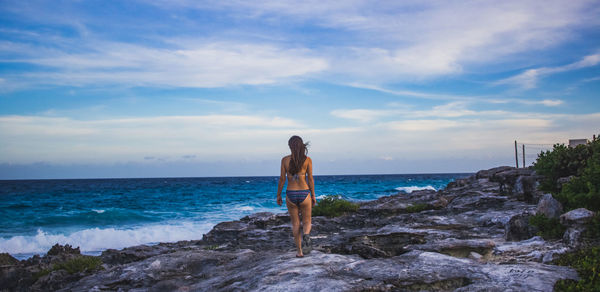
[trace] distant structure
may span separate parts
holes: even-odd
[[[569,147],[573,148],[579,145],[584,145],[590,142],[589,141],[588,139],[569,139]]]
[[[519,169],[519,154],[520,148],[522,148],[521,152],[522,156],[521,167],[526,168],[526,145],[529,150],[528,153],[532,153],[539,157],[540,152],[549,151],[553,149],[553,145],[554,146],[559,144],[544,144],[522,143],[518,143],[515,139],[514,143],[515,155],[515,167]],[[577,147],[579,145],[585,145],[594,141],[600,140],[600,135],[596,135],[594,134],[591,141],[588,139],[568,139],[568,147],[573,148]],[[534,161],[538,158],[533,157],[531,161]],[[560,145],[564,145],[562,142]]]

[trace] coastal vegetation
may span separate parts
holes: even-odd
[[[51,268],[41,270],[33,277],[37,279],[54,271],[63,270],[70,274],[74,274],[78,273],[95,271],[101,269],[102,261],[99,257],[89,256],[82,255],[59,263],[54,264]]]
[[[570,266],[576,270],[580,278],[580,281],[568,280],[558,280],[554,287],[555,291],[600,291],[600,246],[596,246],[569,253],[562,255],[556,260],[553,263],[557,265]]]
[[[548,218],[542,214],[537,214],[529,218],[529,224],[536,226],[539,230],[536,235],[540,236],[547,240],[552,239],[561,239],[566,229],[560,222],[558,218]]]
[[[208,245],[210,246],[206,246],[202,249],[207,250],[215,250],[219,248],[219,245]]]
[[[350,212],[356,212],[360,206],[358,204],[350,202],[341,198],[340,196],[327,196],[322,199],[320,199],[316,205],[312,209],[312,216],[316,216],[337,217]]]
[[[587,226],[584,236],[597,242],[600,238],[600,141],[595,138],[592,142],[574,147],[568,147],[562,144],[556,144],[551,151],[542,152],[534,164],[535,171],[544,177],[540,183],[539,189],[552,194],[554,198],[560,202],[566,211],[583,208],[596,212],[595,216]],[[559,265],[570,266],[577,270],[580,280],[559,280],[554,287],[556,291],[600,291],[600,247],[596,244],[589,247],[561,255],[554,263]],[[531,216],[529,222],[540,230],[538,234],[547,239],[561,238],[565,228],[560,223],[558,218],[547,218],[542,215]]]
[[[409,206],[405,209],[407,213],[417,213],[425,210],[429,210],[433,208],[428,204],[422,203],[417,203]]]
[[[553,150],[540,153],[537,160],[534,164],[534,168],[536,172],[544,177],[540,183],[539,189],[546,192],[552,193],[555,199],[562,203],[566,211],[582,207],[594,211],[600,211],[600,140],[597,139],[589,143],[575,147],[568,147],[563,144],[558,144],[554,145]]]
[[[574,147],[568,147],[563,144],[555,144],[552,150],[540,153],[533,167],[537,173],[543,176],[539,188],[542,191],[551,193],[555,199],[561,203],[566,211],[582,208],[597,212],[585,235],[594,238],[600,238],[600,216],[598,212],[600,208],[600,140],[596,139],[592,142]],[[530,223],[538,227],[540,235],[547,239],[560,238],[564,230],[558,219],[547,218],[542,215],[537,215],[530,218]]]

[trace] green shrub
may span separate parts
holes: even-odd
[[[544,179],[540,183],[540,190],[553,193],[558,193],[560,190],[557,185],[557,180],[562,177],[566,177],[574,175],[580,175],[585,167],[587,160],[591,155],[589,145],[579,145],[574,148],[568,147],[563,144],[555,144],[552,151],[541,152],[534,164],[534,168],[538,174],[543,175]]]
[[[69,274],[73,274],[81,272],[89,272],[101,269],[102,262],[99,257],[89,256],[79,256],[74,258],[73,258],[66,261],[54,264],[51,268],[41,270],[33,275],[35,281],[44,276],[49,274],[54,271],[63,270],[67,271]]]
[[[34,274],[33,277],[34,281],[36,281],[40,278],[44,276],[49,274],[52,270],[50,269],[43,269]]]
[[[207,250],[215,250],[219,248],[219,245],[208,245],[210,246],[206,246],[202,249]]]
[[[359,209],[359,205],[340,198],[339,196],[327,196],[322,199],[318,201],[317,205],[312,208],[312,216],[320,216],[335,217],[340,216],[348,212],[355,212]]]
[[[419,204],[416,204],[409,206],[405,209],[407,213],[417,213],[422,211],[427,210],[433,209],[430,205],[422,203],[417,203]]]
[[[542,214],[537,214],[529,218],[529,223],[534,226],[536,226],[539,230],[536,235],[542,236],[545,240],[552,239],[558,239],[562,237],[566,229],[560,222],[558,218],[548,218]]]
[[[573,209],[583,207],[593,211],[600,211],[600,143],[595,143],[596,148],[593,155],[587,160],[586,166],[580,175],[564,185],[561,191],[557,196],[557,200],[565,202],[564,204],[567,209]]]
[[[545,176],[540,183],[539,189],[543,191],[551,192],[556,199],[562,203],[566,211],[582,207],[594,211],[600,211],[600,140],[596,140],[584,145],[579,145],[574,148],[567,147],[561,144],[555,144],[553,150],[540,153],[537,160],[534,164],[534,168],[538,174]],[[559,177],[576,176],[561,187],[556,184]]]
[[[554,287],[555,291],[600,291],[600,246],[593,247],[561,255],[553,263],[558,265],[569,266],[573,267],[577,272],[580,278],[580,281],[568,280],[558,280]]]
[[[53,271],[62,269],[67,271],[69,274],[73,274],[81,272],[93,271],[99,269],[103,263],[99,257],[89,256],[78,256],[80,257],[73,258],[64,262],[53,265],[52,269]]]
[[[587,226],[586,230],[583,235],[588,238],[593,238],[600,239],[600,212],[597,212],[590,222]]]

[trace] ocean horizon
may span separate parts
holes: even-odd
[[[277,206],[276,197],[278,176],[237,176],[233,177],[180,177],[144,178],[43,179],[0,180],[0,209],[5,218],[0,224],[0,252],[6,252],[19,259],[25,259],[37,254],[44,254],[55,243],[79,246],[83,254],[97,255],[109,248],[119,249],[136,245],[199,239],[215,225],[221,222],[235,220],[256,212],[287,212],[286,206]],[[465,177],[471,173],[432,173],[428,174],[401,174],[323,175],[315,176],[317,201],[326,196],[339,196],[352,201],[366,201],[393,194],[425,189],[439,190],[455,179]]]

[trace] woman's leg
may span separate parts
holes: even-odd
[[[303,234],[309,234],[311,230],[311,219],[312,205],[312,201],[310,197],[310,195],[308,195],[304,201],[300,204],[300,211],[302,215],[302,222]]]
[[[301,245],[300,223],[299,216],[299,210],[297,206],[286,198],[286,203],[291,220],[292,226],[292,230],[294,238],[294,241],[297,247],[297,256],[303,256]]]

